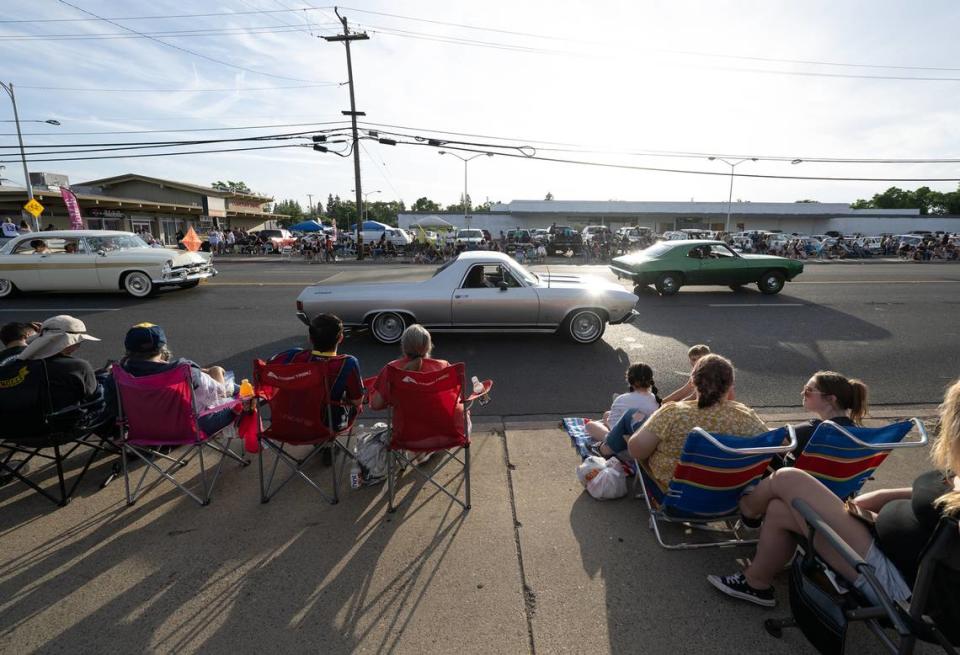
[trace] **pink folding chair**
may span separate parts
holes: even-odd
[[[407,467],[466,509],[470,509],[470,466],[469,407],[474,399],[489,392],[493,382],[485,380],[483,394],[467,395],[465,365],[457,362],[439,370],[426,372],[408,371],[395,366],[387,366],[383,372],[386,395],[390,409],[390,441],[388,449],[388,477],[389,513],[394,511],[395,484],[394,467]],[[437,473],[452,461],[458,462],[462,468],[464,499],[453,493],[447,487],[460,478],[459,474],[443,485],[434,479]],[[428,473],[416,464],[415,459],[407,456],[406,452],[421,453],[445,452],[445,458]],[[458,456],[462,450],[463,460]]]
[[[118,366],[114,366],[112,373],[117,387],[123,470],[128,506],[132,504],[140,497],[162,481],[167,480],[202,506],[208,505],[225,458],[229,456],[245,467],[250,462],[232,451],[230,445],[236,433],[232,433],[222,445],[218,440],[223,431],[210,435],[203,433],[198,424],[198,418],[208,413],[230,408],[239,416],[243,405],[240,400],[227,400],[222,405],[197,413],[194,408],[190,365],[183,364],[169,371],[141,377],[131,375]],[[196,456],[200,464],[201,491],[199,495],[174,478],[174,473],[188,464]],[[144,462],[143,474],[131,492],[127,454],[134,454]],[[219,460],[211,475],[205,465],[203,454],[206,448],[221,454]],[[162,447],[184,447],[188,449],[184,457],[172,457],[158,449]],[[159,477],[142,489],[147,473],[153,469]],[[165,467],[158,465],[158,459],[164,463]]]

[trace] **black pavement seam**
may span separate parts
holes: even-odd
[[[536,649],[533,628],[533,619],[536,609],[536,596],[535,592],[528,583],[525,570],[520,533],[521,524],[518,519],[515,488],[512,474],[515,467],[510,458],[506,428],[502,426],[497,432],[503,440],[504,448],[504,456],[508,485],[509,496],[513,525],[518,564],[524,602],[524,609],[527,626],[528,640],[531,655],[535,655]]]

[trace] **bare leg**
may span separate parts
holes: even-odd
[[[206,373],[217,382],[221,384],[221,385],[225,383],[225,371],[222,367],[218,366],[212,366],[205,370]]]
[[[796,535],[807,534],[807,525],[801,515],[791,507],[794,498],[803,498],[831,528],[861,556],[865,557],[873,538],[865,525],[847,513],[841,500],[806,472],[791,467],[780,470],[757,486],[754,492],[741,499],[741,510],[748,516],[765,515],[756,554],[745,573],[749,585],[757,589],[764,589],[770,586],[772,580],[793,555]],[[858,574],[818,536],[814,545],[815,549],[834,569],[852,583]]]
[[[610,430],[603,422],[597,421],[590,421],[585,425],[585,429],[588,435],[595,441],[603,441],[606,437]]]

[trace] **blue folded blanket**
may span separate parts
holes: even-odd
[[[564,428],[570,437],[574,448],[578,453],[582,460],[592,455],[590,448],[593,441],[586,431],[585,426],[591,419],[579,418],[563,418],[562,423]]]

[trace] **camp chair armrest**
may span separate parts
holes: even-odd
[[[795,498],[792,502],[792,506],[801,514],[811,529],[810,538],[810,547],[813,547],[813,533],[819,533],[829,546],[842,557],[847,564],[865,578],[876,594],[882,608],[898,633],[903,636],[911,634],[910,630],[894,606],[894,604],[875,577],[873,567],[866,562],[828,525],[803,498]]]
[[[88,409],[103,403],[103,398],[97,398],[89,401],[73,404],[56,411],[48,413],[47,417],[54,418],[66,415],[82,410]]]
[[[483,387],[483,391],[479,393],[473,393],[465,398],[463,402],[471,402],[484,395],[488,394],[492,388],[493,382],[489,379],[481,382]]]
[[[691,430],[706,439],[714,446],[724,452],[732,454],[748,455],[783,454],[793,451],[797,447],[798,443],[794,427],[788,424],[786,427],[789,435],[789,441],[785,444],[777,446],[746,448],[737,448],[725,445],[718,440],[705,430],[699,427],[695,427]]]
[[[920,434],[920,440],[916,441],[904,441],[888,443],[871,443],[862,441],[842,426],[830,420],[826,420],[821,423],[833,427],[839,432],[856,444],[862,447],[883,450],[926,446],[928,442],[928,435],[922,421],[915,417],[910,419]]]

